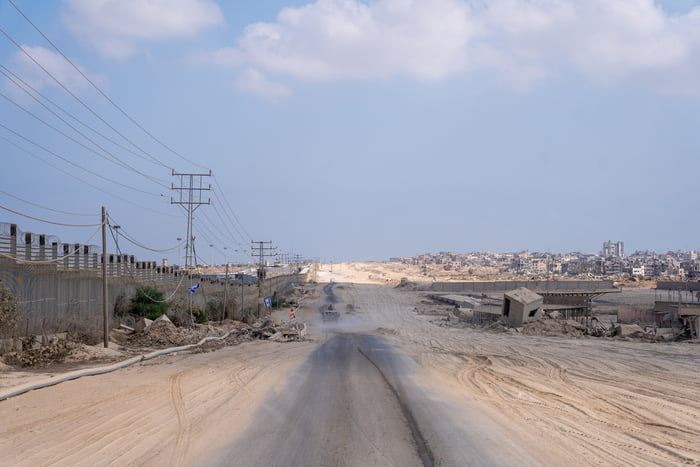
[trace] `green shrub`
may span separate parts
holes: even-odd
[[[208,317],[206,311],[199,309],[194,309],[192,312],[194,319],[197,324],[203,324],[207,322],[208,322]]]
[[[155,319],[166,313],[169,307],[169,303],[163,302],[164,294],[158,290],[152,287],[145,286],[143,287],[138,287],[135,296],[132,298],[131,303],[130,310],[132,314],[145,317],[149,319]]]

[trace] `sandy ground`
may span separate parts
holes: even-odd
[[[441,327],[426,323],[431,317],[416,315],[410,311],[420,295],[414,292],[398,294],[384,287],[374,287],[364,291],[361,286],[342,285],[336,292],[342,301],[352,304],[355,310],[367,310],[368,320],[357,321],[357,331],[379,325],[379,332],[413,358],[430,375],[426,380],[443,389],[442,396],[472,407],[476,402],[522,446],[529,447],[530,455],[547,465],[639,465],[700,464],[700,398],[700,346],[696,344],[655,344],[594,339],[547,338]]]
[[[326,282],[332,279],[338,282],[342,282],[372,284],[398,284],[403,277],[410,281],[426,282],[430,282],[433,278],[423,274],[418,266],[411,266],[395,263],[365,262],[367,263],[347,263],[321,264],[318,271],[318,277],[320,281]],[[443,274],[440,276],[445,278],[454,276],[454,274]]]
[[[406,398],[437,465],[488,465],[490,457],[465,457],[469,445],[482,447],[484,456],[511,455],[507,465],[700,465],[700,397],[700,344],[657,344],[596,339],[548,338],[436,326],[433,317],[414,313],[414,307],[424,297],[418,292],[402,291],[385,286],[361,284],[358,275],[337,270],[320,273],[319,280],[334,278],[340,321],[323,324],[317,310],[324,300],[319,291],[297,314],[309,324],[311,340],[285,343],[257,341],[212,351],[185,352],[160,358],[105,375],[83,378],[0,402],[0,465],[257,465],[254,460],[239,453],[247,451],[241,440],[256,444],[261,424],[268,421],[277,438],[267,440],[271,449],[284,445],[285,432],[302,427],[304,418],[290,406],[302,400],[313,411],[316,398],[292,396],[316,370],[308,366],[336,335],[372,336],[391,347],[391,352],[410,360],[410,373],[395,375],[414,391]],[[382,445],[382,418],[370,422],[362,419],[347,435],[350,450],[343,452],[344,465],[391,465],[398,465],[391,445]],[[309,439],[309,449],[330,443],[342,447],[345,434],[334,437]],[[347,364],[372,380],[370,367],[353,359]],[[284,430],[274,423],[277,419],[298,421]],[[311,459],[321,459],[306,452],[300,459]],[[286,410],[297,418],[279,417]],[[404,440],[408,435],[397,431],[393,434]],[[326,419],[317,414],[312,423]],[[367,339],[357,337],[359,347]],[[274,396],[289,393],[289,398]],[[318,408],[325,407],[321,397]]]

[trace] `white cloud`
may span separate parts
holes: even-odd
[[[239,67],[243,66],[308,80],[367,79],[407,76],[422,80],[438,80],[453,75],[485,70],[516,87],[527,87],[562,69],[571,69],[598,83],[609,85],[624,82],[639,82],[667,92],[700,92],[700,81],[695,78],[700,72],[700,6],[683,13],[670,14],[652,0],[454,0],[381,0],[365,3],[355,0],[320,0],[306,6],[281,10],[274,22],[253,24],[247,27],[235,48],[226,48],[210,53],[207,58],[211,62]]]
[[[91,44],[104,56],[122,59],[128,58],[137,51],[139,41],[148,40],[159,40],[180,37],[191,37],[204,28],[223,23],[223,16],[217,4],[210,0],[65,0],[64,22],[69,30],[78,38]]]
[[[467,5],[458,0],[384,0],[368,5],[352,0],[321,0],[300,8],[287,8],[280,12],[275,23],[256,23],[247,28],[236,49],[221,49],[213,59],[224,62],[228,58],[233,62],[244,60],[254,66],[307,79],[320,80],[342,78],[364,79],[402,74],[414,76],[427,80],[437,79],[464,66],[463,54],[468,40],[473,33],[473,28],[469,21]]]
[[[273,99],[286,96],[290,94],[290,90],[285,86],[270,80],[262,73],[254,69],[248,69],[239,75],[235,83],[235,88],[242,92],[256,95],[262,97]]]
[[[74,93],[79,93],[91,88],[90,84],[59,54],[40,46],[32,46],[22,45],[23,49],[60,82]],[[29,58],[23,52],[19,51],[14,54],[11,60],[15,73],[34,88],[40,91],[47,86],[60,87],[57,83]],[[81,71],[97,85],[104,89],[108,88],[108,80],[104,75],[88,73],[77,61],[72,60]],[[13,84],[7,81],[6,85],[16,96],[27,96]]]

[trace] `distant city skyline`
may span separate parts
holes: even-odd
[[[700,2],[690,0],[586,1],[358,0],[277,0],[262,2],[82,0],[12,1],[0,1],[0,93],[1,205],[31,218],[3,210],[0,221],[18,223],[22,230],[56,235],[66,242],[88,242],[95,228],[68,226],[99,224],[100,208],[106,206],[112,223],[121,225],[119,247],[145,259],[178,261],[178,239],[186,236],[186,218],[172,203],[173,172],[213,172],[211,202],[195,212],[196,253],[207,263],[251,260],[251,241],[272,241],[278,250],[326,260],[379,260],[431,251],[599,251],[604,240],[623,240],[627,250],[697,250],[700,218],[694,214],[692,201],[700,165],[700,34]]]

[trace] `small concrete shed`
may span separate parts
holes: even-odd
[[[505,293],[502,312],[502,316],[509,326],[514,327],[520,327],[528,320],[542,317],[543,297],[526,288],[518,288],[518,289]]]

